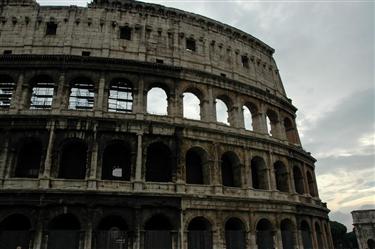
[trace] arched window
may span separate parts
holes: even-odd
[[[307,222],[302,220],[300,228],[302,238],[303,246],[304,249],[311,249],[313,248],[312,244],[312,240],[311,235],[310,228]]]
[[[90,79],[82,77],[73,80],[71,84],[71,88],[69,102],[69,109],[78,110],[92,110],[94,105],[94,100],[95,94],[94,89],[94,85]]]
[[[31,238],[30,234],[31,224],[29,220],[26,216],[19,214],[12,214],[4,219],[0,224],[0,241],[1,249],[29,248],[30,240]]]
[[[276,126],[278,118],[277,113],[272,110],[268,110],[266,114],[267,126],[267,130],[269,135],[271,136],[275,136],[277,131]]]
[[[55,85],[54,81],[51,77],[47,76],[38,76],[31,80],[32,90],[31,98],[30,103],[30,109],[50,109],[52,105],[53,98]]]
[[[73,140],[68,142],[62,147],[61,154],[59,173],[58,177],[66,179],[84,179],[86,174],[87,156],[87,145],[83,141],[76,139],[78,140]]]
[[[148,146],[147,150],[146,167],[146,181],[157,182],[172,182],[172,155],[169,147],[162,143],[158,142],[152,144]]]
[[[211,225],[209,221],[202,217],[196,217],[190,221],[188,228],[188,249],[212,249],[213,244],[212,241],[212,234],[211,229],[212,231]]]
[[[48,226],[48,244],[47,249],[62,249],[60,248],[79,249],[80,235],[80,229],[81,227],[79,222],[75,216],[71,214],[63,214],[58,216],[51,220]]]
[[[116,141],[106,147],[103,154],[102,169],[102,179],[109,180],[122,180],[129,181],[131,172],[131,152],[130,148],[120,141]]]
[[[16,161],[16,165],[14,175],[15,177],[36,178],[38,177],[40,167],[42,163],[42,143],[37,139],[32,138],[21,142],[17,154]]]
[[[243,106],[244,123],[245,129],[248,130],[252,131],[254,130],[253,127],[253,121],[251,112],[247,106]]]
[[[186,172],[186,183],[191,184],[209,184],[209,169],[207,163],[207,154],[203,149],[196,147],[190,148],[187,153],[185,158]]]
[[[147,113],[157,115],[168,115],[168,97],[166,93],[162,88],[158,87],[153,87],[155,88],[150,89],[147,94]]]
[[[124,248],[128,248],[129,244],[128,227],[122,216],[112,215],[106,217],[100,221],[97,229],[96,246],[95,248],[101,249]]]
[[[261,219],[258,223],[256,227],[256,242],[258,246],[258,249],[267,249],[274,248],[273,236],[273,232],[272,225],[267,219]]]
[[[246,247],[246,232],[245,227],[241,220],[237,218],[231,218],[226,222],[225,227],[225,232],[226,248],[229,249],[245,249]]]
[[[16,83],[15,82],[11,77],[4,75],[0,75],[0,108],[9,108],[13,94],[14,91],[16,87]]]
[[[159,214],[152,217],[146,222],[144,228],[145,232],[144,243],[144,249],[154,249],[156,248],[161,249],[172,249],[172,240],[171,231],[173,227],[168,219],[164,216]]]
[[[230,125],[229,118],[229,110],[227,105],[224,101],[220,99],[217,99],[215,100],[216,104],[216,112],[217,122],[227,124],[225,125]]]
[[[293,174],[295,189],[297,193],[302,194],[304,193],[304,181],[303,176],[299,167],[298,166],[294,166],[293,169]]]
[[[282,240],[283,249],[294,249],[295,247],[295,242],[296,238],[294,236],[293,226],[292,222],[288,219],[283,219],[280,225]]]
[[[281,161],[276,161],[278,162],[274,163],[274,171],[276,183],[276,189],[282,192],[287,192],[289,191],[289,187],[288,174],[286,167]]]
[[[129,81],[122,79],[116,79],[111,82],[109,90],[108,105],[108,111],[113,112],[131,113],[132,112],[133,102],[133,90],[132,85]]]
[[[240,165],[239,160],[235,153],[231,152],[227,152],[222,155],[221,160],[221,167],[222,183],[224,186],[235,187],[241,187],[241,169]]]
[[[268,183],[267,168],[263,159],[263,158],[256,156],[251,161],[252,185],[253,184],[253,189],[264,189],[264,190],[268,189]]]
[[[315,230],[317,239],[318,247],[319,248],[324,248],[323,241],[323,236],[322,231],[319,224],[316,221],[315,224]]]
[[[183,117],[185,118],[197,120],[201,120],[200,107],[200,101],[198,97],[194,94],[189,92],[185,92],[184,94],[183,92]]]
[[[309,190],[310,195],[314,197],[316,196],[315,189],[315,184],[311,173],[309,172],[311,171],[307,171],[306,176],[307,174],[307,179]]]

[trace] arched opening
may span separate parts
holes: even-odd
[[[283,219],[280,225],[282,240],[283,249],[294,249],[295,247],[295,238],[293,226],[292,222],[288,219]]]
[[[266,114],[267,126],[268,135],[271,136],[276,136],[277,131],[276,127],[278,118],[277,113],[272,110],[267,110]]]
[[[9,108],[12,98],[14,90],[15,92],[16,85],[15,81],[9,76],[5,75],[0,75],[0,108]]]
[[[258,223],[256,227],[256,242],[258,246],[258,249],[267,249],[274,248],[273,232],[272,225],[267,219],[261,219]]]
[[[124,219],[120,216],[115,215],[111,215],[106,217],[102,219],[97,228],[96,248],[101,249],[125,249],[129,247],[128,227]]]
[[[52,105],[53,98],[55,85],[54,81],[51,77],[47,76],[38,76],[31,80],[32,90],[30,104],[30,109],[50,109]]]
[[[48,244],[47,249],[67,249],[65,248],[74,249],[78,249],[80,240],[80,230],[81,228],[80,223],[74,215],[70,214],[63,214],[56,217],[51,220],[48,226]]]
[[[107,180],[122,180],[129,181],[131,173],[131,151],[129,147],[124,143],[120,141],[116,141],[106,147],[103,154],[102,167],[102,179]]]
[[[84,77],[80,77],[73,80],[71,84],[71,87],[69,101],[69,109],[78,110],[92,110],[94,105],[94,98],[95,96],[94,85],[90,79]]]
[[[221,160],[221,170],[222,182],[223,186],[234,187],[241,187],[241,169],[239,160],[236,154],[232,152],[227,152],[222,155]]]
[[[166,93],[162,88],[158,87],[153,87],[148,91],[147,96],[147,113],[157,115],[168,115],[168,97]]]
[[[251,160],[251,164],[252,184],[254,189],[264,189],[264,190],[268,189],[268,183],[267,168],[263,159],[263,158],[256,156]]]
[[[286,167],[281,161],[276,161],[278,162],[274,163],[274,171],[276,183],[276,189],[282,192],[287,192],[289,191],[289,187],[288,174]]]
[[[22,142],[21,143],[18,150],[16,160],[16,165],[14,175],[15,177],[36,178],[38,177],[40,167],[42,163],[42,144],[40,140],[32,138]]]
[[[215,100],[216,104],[216,112],[217,122],[222,123],[228,125],[230,125],[229,118],[229,110],[227,104],[221,99],[218,98]]]
[[[252,131],[254,130],[253,127],[253,120],[252,115],[250,110],[247,106],[243,106],[244,125],[245,129],[248,130]]]
[[[146,168],[146,181],[157,182],[172,182],[172,154],[168,146],[160,142],[150,144],[147,149]]]
[[[30,235],[31,224],[29,220],[26,216],[19,214],[12,214],[4,219],[0,224],[0,243],[1,249],[29,248],[31,236]]]
[[[172,237],[171,232],[173,228],[168,218],[164,216],[159,214],[152,217],[145,223],[144,246],[145,249],[172,249]]]
[[[108,111],[111,112],[132,113],[133,101],[133,89],[132,85],[128,80],[122,79],[116,79],[111,82],[109,90],[108,103]]]
[[[191,184],[209,184],[209,169],[207,163],[207,153],[202,149],[197,147],[193,147],[187,151],[185,159],[186,171],[186,183]]]
[[[315,224],[315,230],[317,239],[318,247],[319,248],[324,248],[323,241],[323,236],[322,231],[319,224],[316,221]]]
[[[293,123],[289,118],[285,118],[284,121],[284,127],[287,139],[290,143],[297,144],[298,142],[297,133],[296,135],[296,130],[293,125]]]
[[[372,239],[368,239],[367,243],[368,247],[368,249],[375,249],[375,241]]]
[[[315,184],[312,176],[310,172],[311,171],[307,171],[306,176],[307,174],[307,178],[309,190],[310,195],[314,197],[316,195],[315,192]]]
[[[200,99],[194,94],[189,92],[185,92],[184,94],[183,92],[183,117],[185,118],[197,120],[201,120],[200,108]]]
[[[212,249],[213,244],[212,241],[212,234],[211,229],[212,231],[211,225],[209,221],[202,217],[196,217],[190,221],[188,228],[188,249]]]
[[[299,167],[298,166],[294,166],[293,169],[293,174],[295,189],[298,194],[304,194],[304,181],[303,176]]]
[[[226,222],[225,227],[225,232],[226,248],[229,249],[245,249],[246,247],[246,230],[244,225],[240,219],[236,218],[231,218]]]
[[[87,145],[83,141],[76,139],[78,140],[73,140],[68,142],[64,144],[61,151],[61,155],[59,171],[58,178],[71,179],[85,179],[86,174],[87,156]]]
[[[302,220],[300,228],[302,238],[303,246],[304,249],[311,249],[313,248],[312,244],[312,240],[311,235],[310,228],[307,222]]]

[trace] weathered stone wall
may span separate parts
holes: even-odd
[[[375,210],[354,210],[356,211],[352,211],[353,222],[354,228],[356,234],[359,247],[359,249],[371,249],[370,245],[375,246]]]

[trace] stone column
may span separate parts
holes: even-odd
[[[297,231],[296,229],[297,233],[296,231],[297,235],[297,242],[298,248],[299,248],[303,249],[303,245],[302,232],[299,228],[298,224],[299,225],[297,222]]]
[[[213,90],[210,86],[208,89],[208,116],[207,118],[209,122],[216,123],[216,102],[213,96]]]
[[[12,96],[12,97],[10,105],[10,111],[11,113],[15,113],[19,111],[21,109],[22,99],[22,90],[24,82],[24,75],[25,74],[21,73],[20,74],[17,81],[16,88]]]
[[[55,123],[53,120],[50,124],[49,131],[49,137],[46,154],[44,165],[44,169],[42,173],[41,171],[39,174],[40,181],[39,184],[41,188],[49,188],[49,181],[51,177],[52,157],[53,150],[55,137]]]
[[[104,110],[105,112],[108,108],[108,104],[106,104],[104,102],[105,96],[105,87],[106,83],[105,74],[103,73],[102,72],[100,78],[99,83],[97,89],[98,89],[97,92],[95,100],[95,108],[94,106],[95,114],[97,115],[101,115]],[[106,102],[108,103],[108,101]]]
[[[144,89],[144,80],[142,76],[138,81],[138,86],[137,90],[134,91],[134,97],[133,112],[136,113],[137,118],[143,118],[144,113],[146,113],[147,105],[147,96],[146,98],[147,93]]]
[[[98,162],[98,147],[99,147],[97,139],[96,127],[95,126],[94,136],[92,145],[91,156],[90,168],[88,170],[89,173],[88,178],[88,188],[92,189],[96,189],[97,172]]]
[[[325,227],[322,221],[318,222],[320,223],[322,240],[324,248],[328,248],[327,249],[329,248],[329,245],[327,235],[325,228]]]
[[[310,228],[311,226],[311,235],[313,244],[313,248],[316,249],[322,249],[318,247],[318,243],[316,231],[313,219],[310,219],[311,224]]]
[[[295,188],[293,172],[292,167],[294,166],[290,166],[291,164],[288,160],[286,167],[288,176],[289,192],[292,193],[296,193],[296,188]]]
[[[209,122],[210,120],[210,114],[211,116],[209,102],[207,99],[203,99],[201,100],[200,101],[200,113],[201,121]]]
[[[276,182],[274,169],[273,164],[273,156],[272,152],[269,151],[268,158],[269,158],[268,162],[268,177],[269,189],[272,190],[277,190],[277,187]]]
[[[283,248],[282,241],[282,236],[280,228],[280,226],[279,226],[275,229],[277,229],[275,232],[275,243],[274,245],[275,249],[281,249]]]
[[[313,185],[314,190],[315,194],[315,197],[318,198],[319,198],[319,194],[317,184],[316,178],[315,171],[312,171]]]
[[[249,245],[250,247],[248,248],[254,249],[259,247],[257,247],[256,238],[256,231],[254,230],[250,230],[250,238]]]
[[[52,113],[56,114],[66,107],[64,104],[65,100],[65,98],[68,98],[65,93],[66,93],[66,89],[67,87],[65,81],[65,74],[66,73],[62,72],[59,77],[57,84],[57,91],[58,92],[54,93],[52,107]]]
[[[9,149],[9,136],[7,132],[5,132],[4,136],[7,138],[5,139],[0,152],[0,179],[2,179],[4,178],[7,165],[7,161]]]
[[[142,132],[138,132],[137,135],[137,148],[136,161],[135,174],[134,189],[139,191],[142,190],[142,173],[143,155],[142,144],[143,134]]]
[[[89,219],[87,224],[87,228],[85,232],[84,241],[84,249],[92,249],[92,238],[93,228],[92,221],[93,220]]]
[[[34,235],[32,248],[35,249],[40,249],[42,248],[43,232],[43,227],[42,220],[39,213],[39,215],[36,226],[35,227],[35,233]]]
[[[304,163],[302,166],[302,171],[301,169],[302,173],[304,186],[305,194],[309,196],[311,196],[309,187],[308,182],[306,171],[306,166]]]
[[[243,172],[244,174],[243,179],[244,185],[243,187],[248,189],[249,188],[253,187],[252,186],[251,162],[250,160],[251,156],[251,152],[250,152],[246,149],[244,149],[244,168]]]

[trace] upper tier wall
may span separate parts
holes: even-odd
[[[207,72],[243,82],[247,84],[259,87],[279,97],[287,98],[274,60],[272,56],[274,50],[259,40],[237,29],[210,19],[194,14],[158,5],[135,2],[129,2],[115,8],[91,5],[88,9],[74,6],[66,7],[47,7],[36,5],[6,5],[2,7],[0,17],[0,52],[18,54],[60,54],[83,55],[82,52],[89,52],[90,56],[117,58],[162,63],[175,66],[190,68]],[[57,24],[56,34],[47,34],[48,23]],[[130,27],[130,37],[121,37],[121,27]],[[194,49],[188,49],[187,39],[193,39],[195,43]]]

